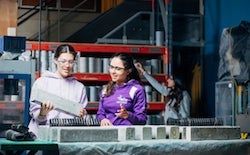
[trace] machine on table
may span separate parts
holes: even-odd
[[[231,27],[223,29],[220,42],[219,54],[220,58],[218,69],[218,75],[217,73],[218,80],[215,84],[215,116],[218,117],[223,118],[225,125],[237,125],[241,127],[241,133],[250,133],[250,102],[249,98],[250,88],[250,47],[249,49],[250,41],[250,37],[249,33],[250,27],[250,22],[242,20],[238,25]]]
[[[25,37],[3,36],[0,39],[0,99],[0,134],[1,138],[4,134],[2,131],[10,128],[11,124],[20,123],[28,125],[29,119],[29,114],[28,110],[29,106],[29,98],[30,94],[31,86],[35,79],[35,60],[31,60],[27,61],[18,60],[19,56],[25,52]]]
[[[219,118],[223,119],[224,125],[235,126],[240,126],[242,134],[243,133],[250,133],[250,102],[249,97],[250,91],[250,83],[248,82],[240,83],[233,80],[229,80],[231,81],[222,81],[216,82],[215,87],[215,95],[216,93],[215,102],[215,114],[217,118]]]

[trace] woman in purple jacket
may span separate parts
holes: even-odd
[[[31,89],[40,89],[64,98],[78,103],[82,105],[82,109],[79,109],[79,116],[82,117],[87,114],[85,108],[87,104],[87,98],[85,86],[71,75],[74,65],[77,53],[75,51],[73,47],[67,44],[64,44],[57,47],[54,57],[54,62],[57,67],[57,71],[53,72],[46,71],[42,73],[42,76],[35,81]],[[53,118],[74,118],[75,116],[65,112],[56,109],[50,101],[43,101],[42,105],[36,103],[32,101],[32,92],[31,90],[30,105],[30,110],[29,108],[31,119],[29,125],[29,129],[37,135],[38,125],[49,125],[49,120]]]
[[[97,114],[97,118],[101,121],[101,126],[124,125],[142,125],[146,124],[147,119],[146,110],[147,103],[146,102],[146,94],[144,88],[140,83],[140,79],[139,74],[133,63],[133,58],[127,54],[120,53],[116,53],[111,59],[109,67],[109,72],[111,77],[111,81],[106,85],[103,88],[100,94],[100,99],[99,108]]]

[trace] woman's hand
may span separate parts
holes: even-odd
[[[122,118],[127,119],[129,115],[128,112],[125,107],[121,104],[120,105],[121,109],[117,110],[116,116],[120,118]]]
[[[54,109],[54,108],[53,104],[49,101],[45,102],[42,103],[39,115],[42,116],[46,116],[50,111]]]
[[[80,112],[79,117],[82,118],[87,114],[86,110],[85,109],[81,109]]]
[[[113,126],[113,124],[109,121],[111,120],[109,120],[105,118],[106,119],[101,120],[101,121],[100,125],[103,126]]]
[[[145,71],[141,63],[138,62],[135,64],[138,71],[143,75],[144,75]]]

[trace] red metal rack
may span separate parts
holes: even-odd
[[[73,73],[72,75],[78,79],[76,80],[87,82],[92,82],[101,81],[105,82],[110,81],[110,75],[106,73],[102,74],[103,73]],[[153,77],[158,81],[163,81],[164,83],[165,79],[165,75],[161,74],[154,74]],[[147,82],[143,80],[141,80],[144,82]]]
[[[108,53],[121,52],[139,54],[158,54],[162,55],[165,53],[166,47],[162,46],[152,46],[142,45],[144,46],[136,45],[129,45],[103,44],[95,44],[77,43],[68,43],[73,46],[76,51],[84,52],[103,53]],[[31,41],[27,41],[26,44],[26,49],[29,50],[44,50],[51,51],[56,49],[58,45],[62,44],[62,42],[40,42],[42,43]]]
[[[150,102],[149,104],[148,102],[147,108],[148,112],[157,111],[161,111],[165,110],[165,104],[162,102]],[[90,102],[87,107],[87,109],[86,107],[87,111],[94,112],[92,111],[96,112],[98,109],[98,102]]]

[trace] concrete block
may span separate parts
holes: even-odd
[[[40,126],[39,129],[39,138],[44,140],[56,142],[97,142],[116,141],[120,141],[135,140],[135,128],[132,126],[110,126],[104,127],[92,126],[94,127],[86,126],[82,127],[74,126],[76,127],[68,126],[58,127]]]
[[[39,125],[38,130],[38,138],[46,141],[52,141],[56,142],[57,140],[58,134],[58,130],[62,127],[51,127],[48,125]]]
[[[184,133],[184,131],[186,126],[179,126],[179,135],[180,137],[178,138],[183,139],[187,139],[182,137],[185,136]]]
[[[49,141],[56,142],[57,142],[58,137],[59,133],[60,127],[50,127],[49,134]]]
[[[96,127],[61,127],[63,128],[58,128],[57,142],[114,142],[118,141],[118,129],[116,128],[97,127]]]
[[[152,129],[152,139],[166,139],[166,126],[164,125],[153,125],[149,127],[153,128]]]
[[[183,128],[183,135],[182,139],[185,139],[189,141],[202,140],[223,140],[236,139],[240,139],[240,127],[238,126],[187,126]]]
[[[180,139],[180,135],[179,126],[177,126],[167,125],[166,128],[166,137],[169,139]]]
[[[152,128],[149,126],[141,126],[137,125],[133,127],[135,127],[135,139],[138,140],[148,140],[152,139]]]
[[[116,126],[116,127],[118,130],[118,141],[122,141],[135,140],[135,128],[132,126]]]
[[[186,140],[187,139],[186,130],[186,126],[182,126],[181,129],[181,136],[182,134],[181,139],[185,139]]]
[[[37,136],[38,138],[46,141],[50,141],[49,134],[50,130],[49,132],[50,128],[50,126],[46,125],[40,125],[38,128],[38,132]]]

